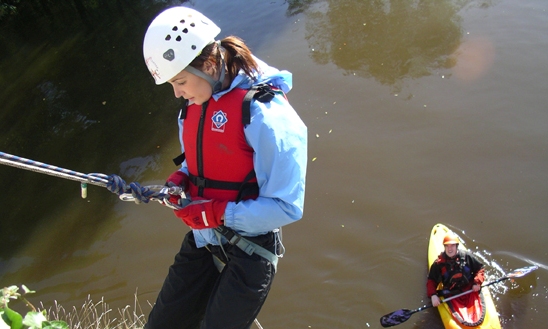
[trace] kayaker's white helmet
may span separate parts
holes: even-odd
[[[220,28],[208,18],[196,10],[186,7],[179,6],[170,8],[159,14],[150,24],[145,35],[143,45],[143,53],[145,62],[157,85],[162,84],[174,77],[189,65],[201,52],[204,47],[215,41],[215,37],[221,32]]]

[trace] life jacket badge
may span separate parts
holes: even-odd
[[[225,124],[226,124],[228,120],[226,114],[221,110],[214,112],[212,118],[212,131],[223,132],[224,132],[225,128]]]

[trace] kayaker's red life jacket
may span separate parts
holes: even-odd
[[[438,257],[437,262],[441,267],[442,283],[443,281],[444,290],[452,291],[453,290],[462,290],[470,284],[473,280],[471,268],[468,263],[467,258],[464,252],[458,250],[457,255],[452,259],[448,258],[443,251]]]
[[[182,109],[180,119],[184,119],[182,139],[185,147],[185,153],[174,160],[178,165],[186,158],[190,179],[189,193],[191,197],[198,196],[208,199],[235,201],[256,198],[259,192],[253,164],[253,150],[247,143],[244,132],[244,126],[250,122],[250,102],[253,97],[262,102],[268,102],[275,96],[268,85],[260,85],[248,90],[236,88],[221,97],[216,101],[212,98],[201,106],[197,105],[188,105]]]

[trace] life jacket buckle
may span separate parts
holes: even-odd
[[[275,94],[270,85],[264,83],[254,86],[258,89],[254,96],[255,99],[262,103],[267,103],[271,101],[274,98]]]
[[[206,186],[206,179],[203,177],[197,177],[196,175],[196,179],[195,184],[198,188],[205,188]]]

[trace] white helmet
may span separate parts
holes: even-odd
[[[204,47],[215,41],[215,37],[220,33],[220,28],[209,19],[199,12],[193,9],[185,7],[174,7],[166,10],[159,14],[150,24],[145,35],[143,45],[143,53],[145,62],[157,85],[164,83],[177,75],[191,63],[201,52]]]

